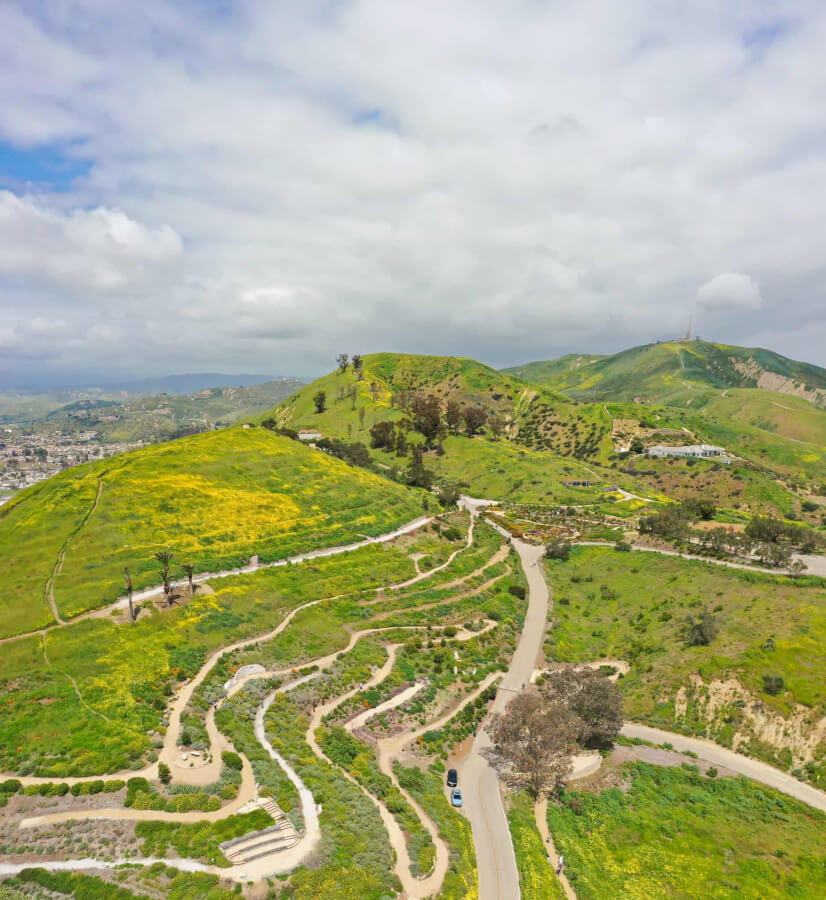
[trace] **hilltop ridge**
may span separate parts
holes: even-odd
[[[503,372],[546,385],[552,389],[577,399],[631,401],[697,407],[702,400],[698,393],[736,388],[753,388],[800,397],[821,408],[826,407],[826,369],[788,358],[769,350],[695,340],[658,342],[631,348],[609,356],[568,355],[555,360],[542,361],[506,368]]]

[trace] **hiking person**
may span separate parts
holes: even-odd
[[[557,875],[561,875],[564,865],[564,855],[560,854],[556,871]]]

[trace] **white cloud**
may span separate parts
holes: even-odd
[[[121,288],[141,279],[155,266],[172,261],[182,253],[182,240],[168,224],[152,228],[131,219],[120,210],[101,207],[89,210],[78,209],[65,213],[51,209],[32,197],[19,197],[8,191],[0,191],[0,275],[24,279],[29,283],[51,282],[59,289],[87,288],[106,290]]]
[[[751,311],[759,309],[762,305],[762,299],[758,283],[747,275],[740,273],[720,273],[699,288],[697,294],[698,302],[709,311]]]
[[[553,4],[435,0],[397,4],[368,0],[299,4],[241,0],[218,11],[167,0],[111,5],[95,0],[33,4],[0,5],[0,35],[11,34],[0,94],[0,133],[21,142],[73,140],[73,155],[93,165],[68,193],[31,197],[0,194],[0,320],[24,335],[30,319],[63,320],[68,334],[37,336],[69,369],[105,351],[91,338],[93,324],[128,338],[131,352],[105,361],[105,365],[230,368],[311,374],[330,367],[338,351],[393,349],[471,354],[500,365],[572,350],[610,350],[682,332],[696,287],[712,273],[723,273],[701,288],[703,309],[749,309],[750,317],[715,317],[716,332],[702,324],[703,337],[743,343],[767,334],[783,335],[780,351],[826,364],[823,341],[815,341],[826,284],[820,237],[826,227],[826,195],[811,186],[826,182],[826,139],[818,128],[826,89],[826,5],[816,0],[787,0],[783,28],[773,30],[770,9],[762,0],[731,4],[662,3],[562,0]],[[761,34],[758,54],[748,35]]]

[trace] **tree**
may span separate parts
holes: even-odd
[[[785,686],[784,678],[782,676],[769,674],[762,675],[763,687],[764,692],[772,696],[775,696],[781,692]]]
[[[645,452],[645,447],[641,437],[637,436],[631,440],[629,447],[629,451],[636,454],[641,454]]]
[[[554,540],[546,546],[545,553],[546,558],[565,561],[569,559],[571,547],[569,542],[562,540]]]
[[[361,380],[363,372],[363,360],[361,354],[353,354],[352,359],[352,364],[354,372],[358,380]]]
[[[385,421],[374,424],[370,429],[371,443],[372,448],[392,448],[395,444],[395,427],[393,422],[388,421]]]
[[[407,434],[403,427],[398,427],[396,435],[396,443],[395,447],[397,456],[402,457],[406,456],[408,452],[408,447]]]
[[[134,622],[136,619],[136,612],[133,605],[133,586],[130,571],[128,567],[124,567],[124,578],[129,610],[130,620]]]
[[[787,570],[791,578],[796,578],[803,574],[806,570],[806,565],[801,559],[792,559],[788,565]]]
[[[436,492],[441,505],[446,508],[451,508],[457,505],[461,495],[460,489],[458,485],[450,483],[446,483],[439,486]]]
[[[714,502],[706,498],[698,498],[696,497],[687,499],[682,502],[682,506],[688,514],[695,518],[707,521],[713,519],[716,509]]]
[[[477,434],[487,421],[488,415],[485,409],[477,405],[465,407],[463,411],[463,417],[465,424],[466,433],[470,436]]]
[[[326,392],[323,390],[319,390],[313,397],[316,413],[324,413],[326,406]]]
[[[351,384],[348,389],[347,395],[351,402],[351,410],[356,410],[357,390],[355,385]]]
[[[776,543],[780,538],[784,531],[784,523],[780,520],[772,517],[764,516],[758,516],[751,519],[745,527],[744,532],[747,536],[755,541],[762,542],[771,542]]]
[[[171,771],[168,765],[162,762],[160,762],[158,766],[158,775],[159,779],[164,785],[168,785],[171,780]]]
[[[340,374],[344,374],[348,368],[349,357],[347,353],[340,353],[337,358],[337,362],[338,368]]]
[[[691,616],[687,616],[685,622],[685,638],[689,646],[706,646],[712,643],[718,633],[718,628],[716,620],[711,611],[705,608],[696,619]]]
[[[189,590],[190,592],[190,596],[194,596],[195,589],[194,587],[193,578],[195,569],[193,565],[188,563],[181,566],[188,579]]]
[[[683,539],[688,533],[689,525],[686,511],[681,507],[671,505],[657,512],[640,517],[639,530],[641,534],[653,534],[667,539],[678,540]]]
[[[369,388],[371,393],[372,399],[374,403],[376,402],[380,391],[379,384],[375,381],[371,381]]]
[[[415,430],[424,436],[428,447],[432,446],[439,434],[441,422],[441,408],[439,399],[435,396],[418,393],[411,400],[411,409],[413,426]]]
[[[410,463],[408,464],[407,477],[410,484],[429,490],[432,486],[433,478],[433,473],[424,466],[422,449],[418,446],[413,446]]]
[[[163,591],[169,607],[173,604],[169,574],[170,564],[174,556],[173,552],[167,550],[156,552],[153,556],[154,559],[161,563],[162,567],[161,576],[162,574]]]
[[[771,542],[766,542],[757,544],[756,552],[762,564],[778,568],[788,566],[791,560],[791,550],[787,547]]]
[[[562,704],[546,704],[537,692],[532,691],[518,695],[512,700],[504,713],[491,715],[488,730],[494,747],[499,757],[499,766],[506,780],[515,787],[525,788],[537,799],[559,790],[572,769],[571,757],[577,748],[576,737],[582,725],[581,720]]]
[[[617,686],[597,671],[590,669],[567,669],[552,673],[543,682],[540,691],[549,704],[562,704],[578,716],[583,723],[578,738],[581,744],[590,747],[607,747],[613,743],[623,724],[623,706],[622,695]]]
[[[445,416],[448,427],[454,432],[458,432],[461,423],[462,415],[462,408],[458,401],[451,399],[447,401]]]
[[[500,416],[492,416],[488,421],[489,427],[494,438],[498,439],[501,435],[504,429],[504,423]]]
[[[360,426],[360,430],[362,430],[364,426],[365,412],[365,406],[360,406],[358,412]]]

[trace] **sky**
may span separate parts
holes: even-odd
[[[333,368],[338,352],[402,351],[472,356],[499,367],[574,352],[608,352],[684,334],[690,317],[702,338],[769,349],[826,366],[826,5],[820,0],[678,0],[474,0],[301,0],[297,2],[46,0],[0,2],[0,379],[69,380],[203,371],[262,372],[310,377]]]

